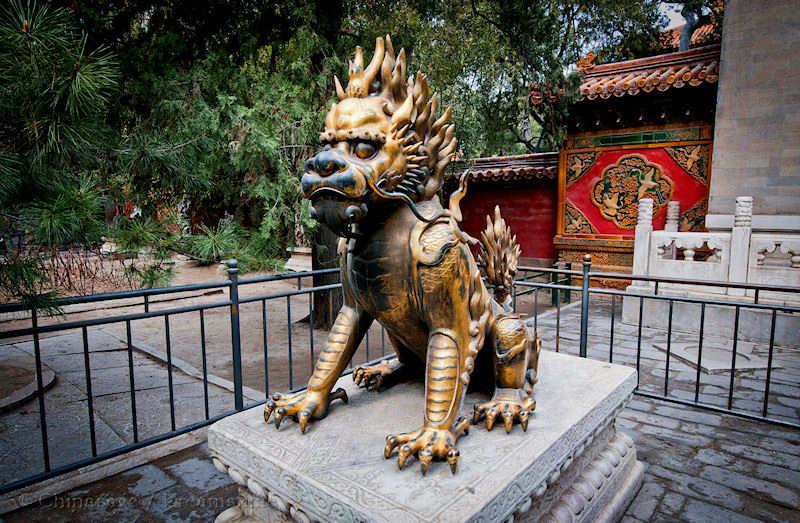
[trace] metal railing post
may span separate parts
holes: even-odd
[[[568,290],[565,293],[566,300],[564,300],[567,304],[571,303],[571,295],[572,291]],[[572,275],[567,273],[566,280],[567,278],[566,285],[568,286],[572,286]],[[565,268],[568,272],[572,270],[572,262],[568,260],[565,264]]]
[[[587,358],[588,315],[589,311],[589,274],[591,266],[591,254],[585,254],[583,258],[582,269],[582,282],[581,305],[580,341],[579,353],[580,357]]]
[[[241,346],[239,308],[238,281],[238,263],[235,259],[231,259],[224,262],[227,268],[227,273],[231,284],[229,288],[229,294],[231,303],[230,308],[231,332],[232,359],[233,371],[234,394],[235,410],[240,411],[244,409],[243,392]]]

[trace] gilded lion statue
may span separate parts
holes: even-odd
[[[361,48],[356,48],[346,89],[334,78],[338,100],[327,114],[321,150],[307,161],[301,183],[303,193],[311,202],[313,216],[340,236],[339,251],[344,302],[321,351],[306,390],[290,394],[274,394],[265,406],[264,419],[273,417],[277,428],[285,418],[295,419],[304,433],[311,421],[325,417],[332,399],[348,400],[344,389],[332,390],[373,321],[378,321],[387,332],[396,355],[371,366],[355,368],[352,376],[358,385],[375,391],[396,382],[400,376],[422,378],[425,386],[424,415],[419,430],[387,437],[383,455],[388,459],[396,452],[401,470],[413,456],[419,461],[424,475],[432,461],[447,461],[455,474],[459,457],[456,439],[469,431],[470,421],[459,414],[468,385],[494,391],[491,400],[474,406],[472,425],[484,421],[489,431],[500,418],[509,433],[516,421],[525,431],[536,402],[533,398],[540,344],[529,332],[521,316],[509,311],[509,293],[521,251],[497,208],[478,241],[460,229],[460,201],[466,193],[467,175],[463,175],[445,210],[438,196],[446,168],[455,152],[457,144],[449,108],[438,116],[439,96],[430,92],[426,76],[419,73],[407,80],[405,50],[395,54],[389,37],[377,39],[373,58],[365,68]],[[476,262],[472,245],[481,250]]]

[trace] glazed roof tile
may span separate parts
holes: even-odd
[[[583,78],[580,88],[581,95],[584,100],[607,99],[613,96],[619,97],[672,89],[705,84],[712,84],[718,82],[720,48],[718,44],[688,50],[610,64],[594,65],[591,60],[584,60],[579,65],[583,72]]]
[[[696,28],[693,32],[690,39],[690,47],[696,47],[711,44],[718,40],[718,35],[716,32],[716,27],[714,23],[706,23]],[[682,25],[666,31],[661,34],[661,42],[664,49],[668,50],[672,49],[677,50],[680,45],[680,40],[681,32],[684,26]]]
[[[556,179],[558,170],[558,153],[554,152],[521,155],[478,158],[467,161],[456,162],[450,170],[454,173],[460,173],[469,168],[470,174],[470,182],[475,183],[496,183],[528,181],[538,179],[545,179],[552,180]]]

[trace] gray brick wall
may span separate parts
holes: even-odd
[[[726,2],[716,117],[709,214],[733,214],[735,196],[754,196],[754,214],[800,214],[800,3],[796,0],[730,0]]]

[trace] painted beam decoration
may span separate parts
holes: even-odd
[[[681,230],[702,230],[707,204],[710,169],[710,143],[667,143],[653,144],[639,148],[596,148],[592,150],[566,150],[563,233],[578,234],[633,236],[638,211],[637,204],[641,198],[652,198],[654,203],[654,227],[661,228],[665,222],[667,202],[680,201],[682,219],[680,224]]]

